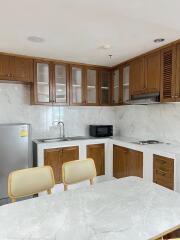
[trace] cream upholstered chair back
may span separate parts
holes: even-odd
[[[96,168],[94,162],[94,160],[90,158],[88,158],[84,160],[77,160],[64,163],[62,167],[62,177],[64,185],[64,188],[65,192],[68,188],[68,184],[69,185],[81,182],[87,180],[89,180],[91,185],[93,182],[94,177],[96,177]]]
[[[51,192],[51,188],[53,188],[55,184],[55,182],[52,168],[49,166],[45,166],[43,167],[37,167],[24,169],[11,172],[9,176],[8,183],[8,194],[12,201],[13,202],[15,202],[17,198],[19,198],[33,195],[43,191],[47,191],[49,195]]]

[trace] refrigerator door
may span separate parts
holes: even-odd
[[[15,170],[31,167],[31,136],[30,125],[26,124],[0,124],[0,199],[9,197],[8,196],[8,177],[9,173]]]

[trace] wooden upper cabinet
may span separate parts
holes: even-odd
[[[59,105],[68,105],[69,103],[69,66],[66,64],[59,63],[55,63],[54,65],[53,63],[53,98],[53,103]]]
[[[111,71],[108,69],[101,69],[100,72],[99,88],[100,98],[100,105],[111,105],[111,84],[112,86],[111,81]]]
[[[88,158],[92,158],[94,160],[96,168],[97,174],[97,176],[104,175],[105,173],[105,148],[104,144],[93,144],[91,145],[87,145],[87,156]]]
[[[123,70],[120,66],[120,68],[114,69],[112,72],[112,104],[114,105],[118,105],[122,104],[123,98]]]
[[[98,105],[99,101],[98,83],[98,70],[96,68],[92,68],[88,67],[86,69],[85,76],[86,74],[85,93],[85,101],[86,105]]]
[[[180,44],[177,44],[176,51],[176,75],[175,90],[175,95],[176,101],[180,101]]]
[[[11,57],[10,60],[11,78],[13,80],[21,81],[26,82],[33,82],[33,60],[31,59],[19,57]]]
[[[173,47],[164,48],[166,49],[161,50],[161,102],[172,102],[176,100],[175,95],[175,74],[176,68],[175,70],[176,62],[176,46],[171,46]]]
[[[0,80],[20,81],[23,82],[33,82],[33,60],[29,58],[27,58],[12,56],[0,54]]]
[[[61,183],[62,181],[62,162],[63,164],[62,159],[62,149],[58,148],[53,148],[55,149],[45,149],[44,152],[44,165],[51,166],[53,170],[55,181],[55,183]]]
[[[84,92],[85,84],[85,78],[84,67],[80,65],[71,65],[70,68],[70,99],[71,105],[81,105],[85,104],[85,96]]]
[[[140,57],[134,60],[130,63],[130,94],[132,95],[130,96],[139,94],[144,93],[145,89],[146,89],[146,85],[144,75],[144,57]]]
[[[160,88],[161,70],[161,64],[160,51],[154,53],[146,55],[145,58],[145,85],[148,93],[149,92],[151,93],[156,92],[160,92]]]
[[[31,102],[34,104],[52,104],[54,100],[53,98],[52,83],[53,83],[52,79],[52,63],[47,61],[34,60],[34,84],[31,90],[32,90],[31,97]]]
[[[0,58],[0,80],[9,80],[11,75],[10,74],[10,56],[6,55],[2,55],[1,53]]]

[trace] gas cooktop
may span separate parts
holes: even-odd
[[[156,140],[144,140],[142,141],[133,142],[133,143],[141,145],[155,144],[157,144],[164,143]]]

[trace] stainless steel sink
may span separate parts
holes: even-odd
[[[66,141],[81,140],[86,140],[91,139],[94,137],[80,136],[75,136],[73,137],[58,138],[52,138],[38,139],[39,142],[44,143],[59,142]]]
[[[58,142],[65,141],[69,141],[69,139],[67,138],[47,138],[45,139],[38,139],[39,142],[45,143]]]

